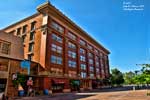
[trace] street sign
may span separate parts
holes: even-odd
[[[22,61],[21,62],[21,68],[26,69],[27,69],[28,76],[30,73],[30,61],[28,60],[24,60]]]

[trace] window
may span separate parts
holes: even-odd
[[[60,64],[62,64],[62,58],[57,56],[51,55],[51,63]]]
[[[33,40],[34,40],[34,36],[35,32],[33,31],[34,32],[30,32],[30,41]]]
[[[90,71],[93,72],[94,71],[94,67],[92,66],[90,66]]]
[[[94,48],[90,45],[87,45],[88,49],[92,50]]]
[[[0,43],[1,51],[1,53],[5,54],[9,54],[10,52],[10,44],[8,43]]]
[[[80,61],[86,62],[84,61],[86,61],[85,56],[80,56]]]
[[[81,76],[82,78],[86,78],[86,72],[81,72]]]
[[[58,46],[54,44],[50,45],[52,46],[51,49],[53,51],[61,54],[62,52],[62,47]]]
[[[68,47],[74,49],[76,49],[76,45],[70,42],[68,42]]]
[[[22,34],[23,33],[24,35],[27,31],[27,25],[23,26]]]
[[[99,73],[99,68],[96,68],[96,73]]]
[[[88,53],[89,58],[90,57],[93,57],[93,54],[92,53]]]
[[[81,54],[85,54],[85,50],[82,48],[80,48],[80,52]]]
[[[31,23],[31,31],[35,30],[36,28],[36,21],[35,21]]]
[[[79,44],[80,42],[80,44],[85,46],[86,44],[86,42],[80,39]]]
[[[52,34],[52,39],[60,43],[62,43],[62,38],[56,35],[57,34]]]
[[[60,25],[55,22],[52,22],[51,25],[51,27],[61,33],[64,33],[64,28],[60,26]]]
[[[82,70],[86,70],[86,65],[84,64],[80,64],[80,66]]]
[[[20,35],[21,35],[21,28],[18,28],[17,31],[17,36]]]
[[[95,52],[98,53],[98,51],[99,50],[95,49]]]
[[[28,51],[31,52],[33,52],[33,48],[34,44],[33,43],[29,43],[29,47]]]
[[[76,66],[76,62],[74,61],[69,60],[68,62],[68,66],[71,67],[75,68]]]
[[[23,35],[22,37],[22,41],[25,42],[25,37],[27,36]]]
[[[28,56],[28,60],[31,61],[32,59],[32,55],[30,53]]]
[[[89,59],[89,64],[93,64],[93,60],[91,59]]]
[[[68,51],[68,56],[74,58],[76,58],[76,53],[71,51]]]
[[[103,57],[103,53],[100,52],[100,57],[102,58]]]
[[[92,74],[91,72],[90,77],[93,78],[94,76],[93,72]]]
[[[99,62],[96,62],[96,67],[99,67]]]
[[[68,32],[68,37],[74,40],[76,40],[76,36],[70,32]]]
[[[96,55],[95,60],[98,61],[99,59],[98,55],[97,57]]]

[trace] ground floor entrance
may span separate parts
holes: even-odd
[[[7,79],[0,79],[0,92],[4,92],[6,87]]]

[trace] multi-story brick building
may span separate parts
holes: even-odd
[[[96,80],[97,79],[105,79],[109,77],[109,61],[108,56],[110,52],[100,44],[96,41],[83,30],[73,22],[66,16],[63,14],[56,8],[48,2],[45,3],[37,7],[37,13],[20,21],[9,26],[3,29],[5,31],[10,34],[13,34],[17,36],[22,37],[24,44],[23,42],[24,48],[24,58],[39,63],[46,70],[45,74],[48,76],[43,79],[43,84],[40,84],[44,87],[42,88],[47,88],[53,90],[53,91],[58,90],[69,91],[71,88],[72,90],[76,88],[76,85],[80,85],[80,88],[92,88],[92,83],[94,88]],[[43,73],[38,73],[43,75],[44,75],[44,71]]]

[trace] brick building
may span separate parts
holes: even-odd
[[[3,29],[4,31],[22,38],[24,47],[24,59],[28,59],[35,62],[39,63],[45,70],[44,72],[40,72],[39,75],[46,77],[40,79],[42,87],[42,88],[51,90],[54,92],[62,91],[66,92],[72,90],[77,90],[78,86],[82,89],[89,89],[102,85],[106,85],[101,81],[99,85],[97,80],[106,80],[109,76],[109,61],[108,56],[110,52],[100,44],[91,37],[83,30],[73,22],[69,18],[63,14],[56,8],[48,2],[45,3],[37,7],[37,13],[22,20],[7,27]]]
[[[24,58],[23,54],[24,56],[23,48],[22,39],[13,35],[14,34],[9,34],[4,32],[0,30],[0,91],[5,91],[5,94],[11,94],[13,90],[14,93],[15,91],[13,85],[12,87],[12,83],[11,79],[12,73],[17,73],[15,72],[19,71],[20,65],[20,61],[24,59]],[[9,88],[9,92],[8,90]]]

